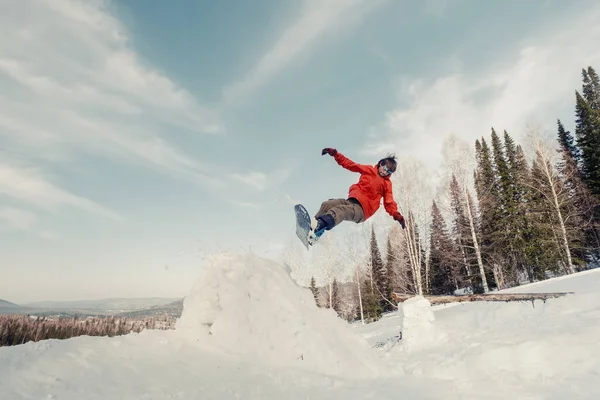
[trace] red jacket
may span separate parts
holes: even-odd
[[[337,163],[343,167],[353,172],[357,172],[361,174],[358,182],[349,188],[349,198],[356,198],[360,203],[363,209],[364,215],[364,220],[368,219],[379,209],[382,197],[385,210],[393,217],[398,211],[398,207],[393,198],[392,185],[389,175],[385,177],[381,177],[378,172],[378,166],[365,165],[357,164],[343,155],[338,151],[334,158]]]

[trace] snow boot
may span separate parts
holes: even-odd
[[[324,219],[318,218],[316,221],[316,225],[311,224],[311,229],[309,232],[308,242],[312,245],[318,241],[319,239],[323,234],[327,228],[326,222],[322,220]]]

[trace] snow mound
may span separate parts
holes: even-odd
[[[399,304],[398,312],[400,319],[400,329],[402,333],[402,346],[404,350],[409,351],[416,350],[424,347],[428,347],[433,343],[439,342],[445,336],[443,333],[436,330],[434,313],[430,303],[424,296],[415,296]]]
[[[333,310],[318,308],[311,291],[296,284],[282,266],[272,261],[250,254],[223,254],[212,257],[203,268],[189,295],[185,298],[182,313],[175,330],[187,340],[204,345],[214,346],[237,357],[242,356],[270,365],[299,367],[327,374],[370,378],[380,376],[385,373],[379,357],[364,338],[352,331],[351,326],[339,318]]]

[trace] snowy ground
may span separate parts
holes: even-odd
[[[595,383],[600,374],[600,270],[594,270],[502,291],[509,293],[560,292],[576,292],[565,297],[546,301],[497,303],[480,302],[433,306],[435,321],[430,324],[423,324],[424,338],[418,330],[412,338],[407,337],[386,352],[386,357],[401,364],[406,374],[452,380],[460,392],[466,394],[481,393],[480,398],[559,399],[600,399],[600,387]],[[385,341],[394,335],[398,335],[399,316],[392,314],[375,324],[355,327],[372,344]]]
[[[363,326],[346,324],[330,311],[317,308],[309,290],[296,286],[282,266],[251,255],[218,256],[205,266],[184,304],[184,311],[175,331],[150,331],[113,338],[80,337],[62,341],[53,340],[0,349],[0,391],[2,399],[328,399],[336,398],[369,399],[600,399],[600,388],[595,383],[600,374],[600,270],[521,287],[512,292],[575,291],[574,295],[532,303],[477,303],[432,307],[425,301],[409,301],[401,312],[389,315],[376,323]],[[403,340],[394,340],[402,328]]]

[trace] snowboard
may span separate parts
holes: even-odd
[[[296,204],[294,207],[296,218],[296,234],[305,247],[308,249],[311,244],[309,241],[309,235],[311,228],[311,218],[308,212],[305,207],[301,204]]]

